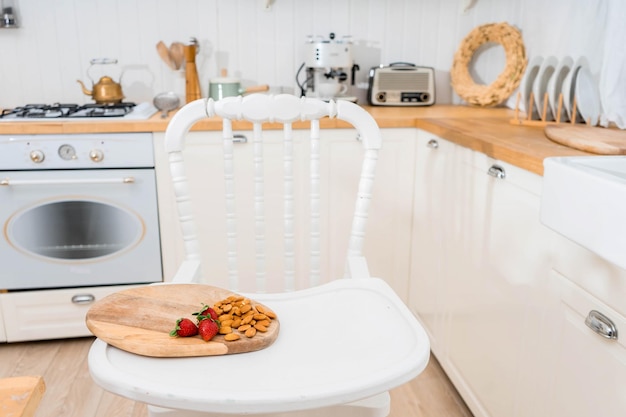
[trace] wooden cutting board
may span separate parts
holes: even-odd
[[[96,302],[89,310],[86,316],[87,327],[96,336],[111,345],[136,354],[155,357],[180,357],[221,355],[256,351],[271,345],[279,334],[279,318],[273,319],[266,332],[257,332],[254,337],[249,338],[242,334],[238,341],[225,341],[223,335],[217,335],[209,342],[203,341],[199,336],[189,337],[172,337],[168,335],[178,319],[184,317],[195,319],[192,313],[199,311],[204,304],[211,306],[216,302],[222,300],[235,293],[230,291],[206,285],[196,284],[166,284],[162,285],[152,285],[121,291],[110,295]],[[271,306],[260,305],[267,310],[271,310]],[[251,300],[252,305],[259,305],[255,301]]]
[[[547,125],[544,130],[547,137],[551,140],[557,143],[576,149],[596,154],[607,155],[622,155],[626,154],[626,131],[612,128],[607,128],[558,124]]]

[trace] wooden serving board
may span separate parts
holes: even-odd
[[[254,337],[249,338],[242,334],[238,341],[225,341],[223,335],[217,335],[207,343],[198,336],[190,337],[171,337],[169,334],[178,319],[184,317],[195,319],[192,313],[199,311],[204,304],[211,306],[216,302],[235,294],[230,291],[206,285],[196,284],[165,284],[163,285],[152,285],[121,291],[110,295],[96,302],[89,310],[86,316],[87,327],[96,336],[109,344],[129,352],[151,357],[180,357],[221,355],[256,351],[271,345],[279,334],[279,318],[272,320],[267,332],[257,332]],[[260,305],[252,299],[252,305]],[[262,305],[268,311],[270,307]]]
[[[607,155],[622,155],[626,154],[626,131],[617,129],[585,126],[576,126],[555,124],[553,125],[547,125],[544,130],[547,137],[551,140],[557,143],[576,149],[596,154]]]

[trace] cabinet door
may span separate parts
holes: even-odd
[[[383,129],[383,144],[377,163],[370,210],[367,224],[363,252],[367,260],[371,275],[386,280],[404,301],[408,302],[408,296],[411,244],[411,231],[415,159],[416,133],[415,129]],[[355,194],[363,153],[362,145],[358,142],[356,132],[351,129],[335,130],[331,140],[324,145],[326,156],[330,162],[328,169],[330,193],[331,197],[329,201],[330,239],[329,249],[333,260],[331,269],[335,274],[343,271],[349,228],[356,201]]]
[[[4,320],[4,315],[3,313],[1,303],[1,299],[0,302],[0,344],[1,342],[5,342],[7,341],[5,329]]]
[[[415,129],[390,129],[383,131],[384,143],[378,162],[363,253],[368,257],[371,274],[386,279],[401,296],[406,298],[408,283],[415,135]],[[353,212],[363,150],[355,129],[323,129],[321,136],[320,186],[322,195],[328,193],[328,197],[321,202],[322,276],[337,278],[344,274],[347,240]],[[225,243],[225,208],[222,198],[224,191],[221,132],[190,132],[184,154],[190,190],[194,199],[194,214],[199,230],[204,275],[209,276],[213,285],[226,286],[227,269]],[[155,154],[157,161],[157,175],[166,279],[171,278],[184,256],[181,240],[166,154],[157,139]],[[310,217],[307,210],[309,185],[306,179],[309,170],[307,130],[294,130],[294,182],[296,214],[297,253],[306,253],[309,249],[308,242]],[[282,172],[283,166],[282,131],[265,131],[264,168],[269,177],[264,186],[268,195],[281,192],[283,187]],[[254,182],[236,181],[240,174],[252,179],[253,146],[251,132],[235,132],[250,140],[234,144],[235,174],[235,187],[254,187]],[[266,231],[280,231],[266,234],[266,245],[282,254],[282,201],[271,206],[269,196],[266,200]],[[243,233],[254,233],[254,200],[238,200],[236,204],[239,210],[237,221]],[[252,270],[255,260],[252,256],[239,259],[240,277],[247,270]],[[267,271],[280,270],[281,258],[269,258],[267,262]],[[297,258],[297,273],[306,274],[308,263]],[[241,255],[245,252],[253,253],[252,248],[242,246]]]
[[[556,271],[552,271],[550,278],[550,289],[554,298],[548,317],[543,323],[546,336],[551,335],[553,348],[546,354],[551,365],[539,382],[543,387],[542,409],[535,415],[579,417],[599,416],[608,417],[620,417],[626,415],[626,346],[624,335],[626,331],[626,318]],[[600,312],[611,320],[617,329],[617,339],[608,339],[596,333],[584,323],[586,318],[592,310]]]
[[[189,132],[183,154],[185,161],[185,171],[192,201],[193,213],[199,241],[203,275],[209,284],[228,288],[227,232],[222,132],[218,131]],[[236,196],[235,203],[238,242],[237,265],[240,281],[240,291],[250,291],[254,289],[254,270],[256,262],[254,247],[255,220],[254,181],[255,166],[253,136],[251,131],[236,132],[233,148],[234,182]],[[283,242],[282,225],[283,201],[272,197],[282,193],[283,181],[282,176],[283,168],[282,131],[269,130],[264,132],[263,154],[264,158],[262,168],[266,176],[263,186],[265,193],[265,243],[266,251],[265,266],[268,276],[282,269],[282,252]],[[169,176],[169,164],[161,144],[162,157],[156,159],[166,166],[157,168],[162,233],[168,235],[169,239],[164,239],[164,260],[167,264],[166,270],[170,279],[184,257],[184,252],[171,180]],[[305,143],[302,137],[307,131],[294,130],[294,185],[296,212],[303,201],[305,189],[300,182],[309,163],[303,163],[303,147]],[[167,256],[171,245],[175,256]],[[304,224],[302,215],[294,221]]]
[[[522,390],[520,374],[526,365],[526,349],[531,349],[535,340],[531,336],[535,313],[533,308],[548,269],[549,240],[545,239],[547,232],[539,222],[541,178],[511,165],[495,161],[480,153],[471,152],[465,183],[470,192],[457,205],[463,212],[460,218],[457,236],[460,260],[450,259],[461,264],[446,285],[449,305],[448,354],[451,374],[468,385],[472,394],[468,402],[478,415],[511,416],[518,415],[520,406],[528,402],[527,392]],[[503,179],[488,175],[488,171],[495,175],[503,173]]]
[[[170,281],[175,274],[179,266],[184,259],[184,249],[182,239],[182,235],[178,221],[178,215],[174,193],[171,179],[168,155],[165,151],[164,144],[164,132],[153,132],[153,144],[155,163],[155,173],[157,188],[157,197],[159,217],[159,223],[161,242],[161,253],[164,281]]]
[[[452,242],[445,236],[450,233],[449,226],[455,210],[455,182],[454,167],[456,162],[455,153],[459,148],[452,143],[420,130],[417,139],[415,185],[414,190],[413,217],[411,251],[411,271],[409,305],[416,314],[428,332],[431,340],[431,350],[442,360],[446,344],[444,328],[446,303],[445,282],[450,264],[447,260],[447,252]]]

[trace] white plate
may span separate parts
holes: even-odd
[[[600,95],[599,90],[588,67],[582,66],[578,71],[575,84],[575,95],[578,109],[585,122],[592,126],[597,125],[601,111]]]
[[[548,83],[552,75],[555,71],[555,67],[559,64],[557,58],[553,56],[550,56],[544,59],[534,81],[532,90],[534,96],[535,106],[538,112],[539,117],[543,120],[549,121],[554,119],[551,108],[549,107],[546,99],[546,95]],[[546,114],[545,119],[542,117],[544,106],[546,107]]]
[[[575,95],[575,85],[576,75],[580,68],[584,67],[588,68],[589,65],[587,60],[585,57],[581,57],[576,60],[570,71],[564,80],[562,85],[563,101],[569,121],[576,117],[576,115],[572,115],[572,108]]]
[[[521,83],[520,88],[522,105],[521,107],[527,115],[529,112],[530,97],[534,81],[539,71],[541,64],[543,61],[543,57],[539,56],[535,56],[529,63],[526,69],[526,71]],[[533,119],[536,119],[538,116],[534,105],[530,105],[533,109]]]
[[[562,88],[564,80],[571,70],[574,62],[572,57],[568,56],[564,56],[559,62],[548,84],[548,91],[550,107],[555,120],[557,120],[559,101],[559,97],[562,92]],[[557,121],[562,122],[568,121],[567,111],[565,109],[564,101],[561,101],[561,114]]]

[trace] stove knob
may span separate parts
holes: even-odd
[[[44,153],[40,150],[34,150],[30,152],[30,159],[35,163],[40,163],[44,161],[45,157]]]
[[[101,150],[95,149],[91,151],[90,151],[89,155],[90,159],[94,162],[100,162],[103,160],[104,156],[103,152]]]

